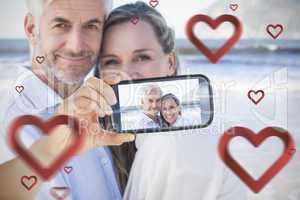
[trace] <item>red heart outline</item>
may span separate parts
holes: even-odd
[[[189,39],[197,48],[200,51],[213,63],[217,63],[221,57],[225,55],[240,38],[242,33],[242,26],[240,22],[235,16],[231,15],[222,15],[218,17],[218,18],[214,20],[208,16],[199,14],[192,17],[188,22],[186,28],[186,33]],[[208,24],[211,28],[216,29],[221,23],[225,22],[229,22],[233,24],[235,29],[234,34],[227,40],[225,44],[214,53],[212,53],[208,47],[195,36],[193,29],[194,27],[198,22],[204,22]]]
[[[135,25],[139,22],[139,17],[138,16],[134,16],[131,18],[131,22]]]
[[[65,168],[64,166],[64,171],[68,174],[69,174],[73,171],[73,167],[71,166],[66,166]]]
[[[257,105],[260,101],[264,98],[265,94],[263,90],[259,90],[255,91],[254,90],[250,90],[248,93],[248,97],[253,103]],[[259,92],[260,93],[262,94],[260,98],[256,100],[250,95],[254,93],[256,96]]]
[[[159,1],[157,0],[150,0],[150,2],[149,3],[152,8],[155,8],[159,3]]]
[[[22,185],[29,191],[36,185],[37,181],[37,177],[35,176],[22,176],[20,180]],[[30,179],[34,179],[34,182],[30,185],[28,187],[27,183],[23,182],[26,181],[23,179],[27,179],[25,180],[30,181]]]
[[[271,24],[269,24],[266,28],[266,30],[271,37],[275,40],[276,39],[280,36],[283,31],[283,26],[280,24],[275,25]],[[271,31],[273,31],[269,29],[272,28],[274,29],[272,30],[276,30],[279,26],[280,30],[275,36]]]
[[[22,86],[15,86],[15,90],[20,94],[24,89],[24,86],[20,85]]]
[[[256,134],[249,129],[244,127],[234,127],[225,131],[220,139],[218,147],[219,155],[225,164],[246,184],[253,192],[258,193],[281,169],[287,164],[294,154],[296,150],[294,141],[291,135],[286,130],[276,127],[269,127],[265,128]],[[284,143],[285,147],[284,151],[280,157],[268,168],[258,180],[254,180],[232,157],[229,152],[229,148],[228,144],[233,138],[238,136],[240,136],[251,142],[251,144],[257,147],[267,138],[273,136],[278,137]]]
[[[230,4],[230,8],[232,11],[236,11],[238,8],[238,4]]]
[[[83,141],[83,134],[80,134],[80,129],[78,121],[74,118],[66,115],[62,115],[56,116],[52,118],[46,122],[44,122],[39,118],[35,116],[29,115],[24,115],[15,119],[10,126],[8,130],[8,140],[9,144],[14,151],[30,166],[35,170],[37,174],[41,176],[45,180],[47,180],[58,171],[60,167],[66,163],[72,155],[73,156],[77,152],[81,145]],[[29,152],[19,143],[18,136],[20,132],[18,130],[24,125],[34,125],[39,128],[40,128],[43,134],[48,135],[50,131],[58,125],[71,125],[70,128],[72,128],[73,132],[76,137],[74,139],[72,144],[66,149],[51,163],[49,167],[43,167],[39,161],[34,158],[33,154]]]
[[[42,64],[44,62],[45,58],[44,56],[38,56],[37,55],[36,60],[39,64]]]
[[[52,187],[50,190],[50,192],[51,196],[57,200],[64,200],[70,193],[70,189],[67,187]],[[62,194],[64,195],[60,196],[58,195],[57,192],[58,191],[60,190],[65,192]]]

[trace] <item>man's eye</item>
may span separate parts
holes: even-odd
[[[99,30],[100,28],[96,25],[92,24],[90,24],[86,26],[87,29],[92,30]]]
[[[69,28],[69,25],[68,25],[64,23],[60,23],[58,24],[57,24],[53,27],[63,29]]]

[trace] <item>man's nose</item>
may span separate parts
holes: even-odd
[[[85,47],[85,41],[84,36],[79,29],[74,29],[68,36],[68,38],[66,46],[69,51],[75,54],[83,51]]]

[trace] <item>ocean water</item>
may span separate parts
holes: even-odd
[[[181,74],[192,74],[199,73],[207,76],[210,80],[213,87],[214,95],[214,119],[211,125],[203,130],[204,133],[211,134],[221,134],[228,128],[235,126],[242,126],[247,127],[256,132],[268,126],[279,126],[289,131],[293,137],[296,143],[296,148],[300,149],[300,54],[300,45],[299,41],[295,41],[277,42],[273,44],[269,41],[262,44],[258,41],[248,42],[241,45],[236,49],[222,58],[220,62],[216,64],[212,64],[200,53],[194,50],[188,54],[181,50],[182,54],[180,56]],[[298,150],[294,157],[282,171],[269,183],[267,187],[258,194],[248,191],[249,199],[254,200],[300,200],[300,154]],[[234,156],[254,177],[258,177],[280,154],[283,146],[279,140],[274,138],[267,140],[261,148],[257,150],[244,140],[239,137],[230,147]],[[13,66],[19,66],[28,60],[28,54],[24,49],[27,44],[21,43],[19,47],[17,40],[13,47],[8,48],[9,41],[4,45],[0,40],[0,91],[5,88],[10,87],[14,87],[13,82],[8,82],[14,74],[9,70]],[[250,89],[255,90],[264,90],[265,96],[259,104],[255,105],[248,98],[247,94]],[[180,48],[183,49],[192,47],[187,43],[181,41]],[[257,160],[261,160],[259,166]]]

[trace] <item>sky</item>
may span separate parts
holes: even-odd
[[[228,14],[236,16],[241,21],[243,28],[243,38],[265,38],[269,39],[270,37],[266,32],[266,26],[269,24],[282,24],[284,28],[284,31],[280,38],[289,39],[300,39],[300,22],[299,20],[300,0],[267,0],[263,1],[259,0],[191,0],[158,0],[160,4],[155,8],[164,16],[168,23],[175,31],[176,38],[186,38],[185,31],[185,27],[188,20],[195,14],[206,14],[213,18],[215,18],[223,14]],[[23,29],[23,23],[24,17],[27,11],[25,4],[25,0],[0,0],[0,21],[1,27],[0,34],[0,38],[26,38]],[[227,38],[232,34],[233,30],[232,26],[228,23],[223,24],[215,31],[211,29],[203,23],[201,24],[196,24],[195,31],[197,35],[201,32],[203,38]],[[114,7],[127,3],[136,1],[130,0],[114,0]],[[238,9],[235,11],[230,10],[230,4],[238,4]],[[148,4],[150,0],[144,0]],[[206,26],[204,30],[202,26]]]
[[[185,38],[185,32],[184,28],[187,21],[192,13],[196,13],[201,8],[205,8],[216,0],[211,0],[207,1],[203,0],[187,0],[182,7],[182,1],[166,0],[159,0],[159,5],[155,8],[160,11],[164,16],[171,27],[175,29],[176,36],[180,38]],[[23,30],[23,20],[25,15],[27,11],[25,3],[25,0],[0,0],[1,4],[0,11],[0,23],[1,25],[0,38],[26,38]],[[120,0],[114,0],[114,7],[116,7],[129,2],[134,2],[136,1]],[[6,12],[9,10],[13,10],[13,12]],[[148,3],[150,1],[144,1]]]

